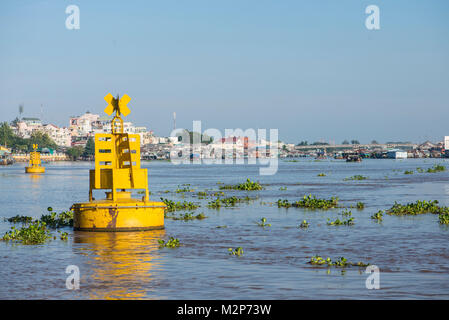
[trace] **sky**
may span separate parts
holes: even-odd
[[[173,128],[173,112],[177,113],[177,127],[192,129],[192,120],[202,120],[202,129],[251,128],[278,129],[281,140],[295,144],[304,140],[336,143],[357,138],[361,143],[395,141],[441,141],[444,135],[449,135],[449,0],[339,0],[304,1],[294,0],[230,0],[88,1],[64,0],[45,1],[1,0],[0,8],[0,121],[10,121],[17,117],[19,103],[24,105],[24,117],[42,117],[44,122],[68,127],[70,116],[82,114],[87,111],[102,114],[107,103],[102,98],[107,94],[129,94],[131,114],[125,119],[141,126],[146,126],[158,135],[168,136]],[[376,4],[380,10],[380,30],[367,30],[365,8]],[[80,28],[75,30],[66,29],[66,6],[78,5],[80,12]]]

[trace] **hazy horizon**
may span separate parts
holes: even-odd
[[[280,140],[290,143],[328,141],[358,140],[362,143],[394,141],[441,141],[449,132],[449,2],[442,0],[426,1],[306,1],[209,1],[201,0],[185,2],[159,1],[108,2],[104,1],[5,1],[0,4],[0,34],[3,39],[0,52],[1,83],[0,104],[2,115],[0,121],[11,121],[19,115],[17,106],[24,104],[23,117],[41,117],[41,104],[44,112],[43,121],[61,126],[69,126],[69,117],[88,111],[102,115],[107,103],[102,98],[107,94],[129,94],[131,114],[125,119],[154,131],[156,135],[167,136],[173,128],[173,111],[177,114],[177,127],[192,130],[192,120],[201,120],[203,129],[216,128],[224,132],[224,128],[278,128]],[[380,8],[380,30],[368,30],[365,26],[365,8],[372,3]],[[80,30],[66,30],[66,6],[76,4],[80,10]]]

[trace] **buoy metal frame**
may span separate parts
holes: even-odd
[[[41,165],[40,152],[37,151],[38,147],[38,145],[37,144],[33,144],[33,149],[34,151],[30,153],[29,167],[25,167],[25,172],[28,173],[45,173],[45,169],[46,168]]]
[[[112,133],[95,134],[95,170],[90,170],[89,181],[89,202],[73,204],[72,208],[74,212],[74,230],[115,232],[120,231],[139,231],[159,229],[164,229],[164,214],[166,206],[163,202],[157,202],[149,201],[148,180],[147,169],[140,168],[140,135],[124,133],[122,114],[125,116],[131,112],[126,105],[131,99],[126,94],[121,98],[115,98],[109,93],[104,99],[109,103],[104,112],[110,115],[115,111],[116,113],[111,123]],[[110,189],[106,194],[106,199],[96,200],[92,197],[94,189]],[[126,190],[136,190],[137,188],[144,191],[143,199],[135,199],[131,197],[131,192]]]

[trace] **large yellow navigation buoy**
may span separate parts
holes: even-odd
[[[108,94],[104,99],[109,103],[104,111],[110,115],[115,111],[116,113],[111,123],[112,133],[95,134],[95,169],[90,171],[89,202],[74,204],[72,207],[74,211],[74,229],[84,231],[136,231],[158,229],[164,229],[164,213],[166,206],[163,202],[149,202],[148,179],[147,169],[140,169],[140,135],[124,133],[122,115],[127,116],[130,112],[127,103],[132,99],[126,94],[120,99]],[[106,199],[95,200],[92,193],[93,189],[110,189],[106,194]],[[131,191],[136,189],[144,192],[142,199],[135,199],[131,197]]]
[[[25,172],[28,173],[44,173],[45,171],[45,167],[41,166],[41,163],[40,154],[37,150],[38,146],[37,144],[33,144],[33,149],[34,151],[30,153],[29,167],[25,167]]]

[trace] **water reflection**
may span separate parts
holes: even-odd
[[[115,233],[103,232],[74,232],[74,243],[80,246],[74,245],[75,254],[80,254],[87,257],[87,267],[82,269],[89,271],[88,275],[81,274],[84,292],[90,292],[87,298],[94,299],[135,299],[144,298],[148,290],[155,286],[153,273],[159,266],[155,260],[159,257],[158,240],[164,236],[166,230],[156,230],[143,232],[121,232]]]

